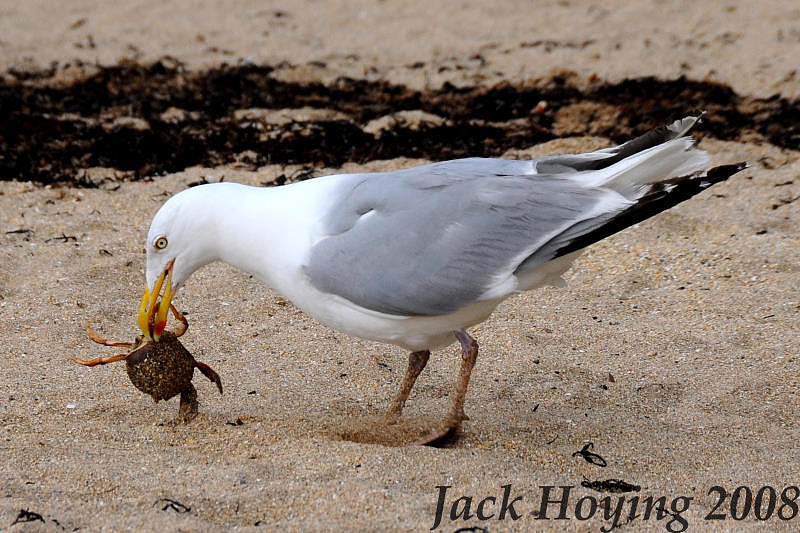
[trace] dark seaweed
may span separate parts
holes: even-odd
[[[800,149],[800,102],[777,97],[757,99],[737,95],[731,88],[711,82],[647,77],[580,89],[566,76],[524,85],[504,83],[489,87],[456,87],[447,83],[440,89],[419,91],[386,82],[341,78],[331,83],[282,81],[273,76],[274,67],[257,65],[223,66],[203,71],[187,71],[179,61],[167,57],[149,66],[127,61],[115,66],[99,67],[71,82],[56,81],[56,67],[37,72],[7,73],[0,80],[0,179],[24,179],[44,183],[65,182],[80,186],[93,186],[83,170],[90,167],[107,167],[122,171],[121,178],[132,179],[178,171],[193,165],[213,166],[237,161],[254,168],[271,163],[300,164],[318,167],[404,156],[438,160],[469,156],[496,156],[510,149],[530,146],[556,137],[553,127],[559,109],[587,102],[593,104],[592,119],[572,126],[568,135],[596,134],[622,142],[649,129],[701,109],[708,112],[696,134],[730,141],[755,135],[779,147]],[[328,118],[279,125],[233,118],[236,110],[254,108],[274,109],[306,107],[336,111]],[[412,126],[399,119],[375,135],[363,129],[370,120],[405,110],[422,110],[444,120]],[[172,108],[179,111],[177,119],[162,114]]]

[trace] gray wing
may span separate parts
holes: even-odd
[[[574,226],[580,225],[609,192],[599,189],[589,189],[567,178],[531,174],[532,162],[473,158],[433,164],[395,172],[348,176],[323,221],[329,235],[313,246],[306,272],[314,286],[320,290],[341,296],[363,307],[385,313],[403,315],[439,315],[453,312],[480,299],[500,279],[508,278],[521,265],[532,268],[553,258],[538,248]],[[615,213],[591,217],[598,225]],[[535,264],[525,260],[538,251]]]

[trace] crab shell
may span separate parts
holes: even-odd
[[[137,345],[126,359],[126,368],[129,379],[136,388],[152,397],[154,401],[167,400],[185,391],[190,385],[197,362],[189,352],[179,341],[176,335],[166,330],[157,341],[144,340],[138,337]]]

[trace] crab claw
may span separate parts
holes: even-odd
[[[172,298],[174,294],[174,289],[172,285],[172,277],[174,260],[169,261],[154,285],[152,292],[146,287],[139,307],[137,320],[140,330],[147,339],[158,341],[165,329]],[[163,296],[161,294],[162,288],[167,281]]]

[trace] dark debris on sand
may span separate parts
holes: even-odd
[[[527,147],[562,135],[602,135],[619,142],[698,109],[707,110],[701,134],[728,141],[755,136],[782,147],[800,149],[800,103],[781,98],[755,99],[740,96],[728,87],[710,82],[640,78],[579,88],[567,75],[524,85],[505,83],[490,87],[456,87],[448,84],[436,90],[419,91],[386,82],[341,78],[331,83],[283,81],[275,77],[272,66],[223,66],[203,71],[189,71],[177,60],[165,58],[148,66],[128,61],[115,66],[95,67],[68,82],[57,76],[57,68],[25,73],[8,72],[0,78],[0,180],[18,179],[92,186],[83,170],[96,166],[122,170],[122,178],[136,178],[178,171],[194,165],[215,166],[239,161],[253,168],[272,163],[339,166],[344,163],[404,157],[438,160],[469,156],[497,156],[509,149]],[[330,111],[307,119],[286,120],[242,119],[237,110],[296,110],[302,108]],[[376,133],[365,126],[371,121],[403,111],[421,111],[438,119],[414,124],[394,119]],[[588,103],[589,117],[572,120],[566,132],[553,130],[560,111],[574,107],[578,117],[585,117]]]

